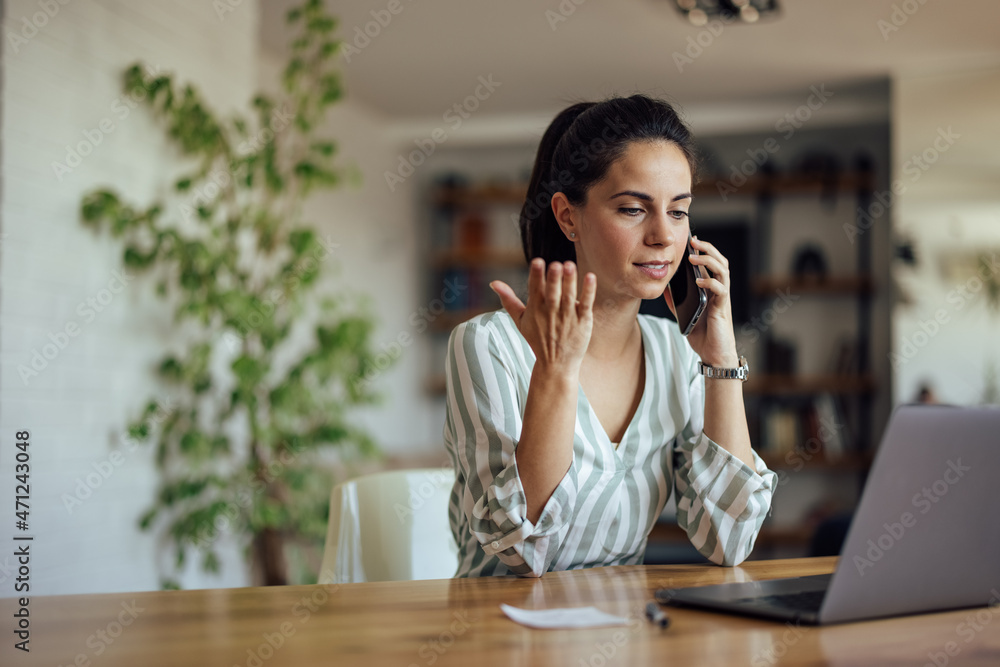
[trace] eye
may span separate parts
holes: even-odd
[[[635,217],[639,215],[644,211],[640,208],[627,208],[623,207],[618,209],[620,213],[621,212],[630,217]]]
[[[688,216],[688,212],[681,210],[674,210],[669,212],[676,220],[681,220]]]

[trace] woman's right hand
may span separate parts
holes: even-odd
[[[588,272],[584,278],[580,301],[577,300],[577,270],[574,262],[551,262],[546,273],[544,259],[535,257],[529,267],[528,304],[524,304],[507,284],[498,280],[491,282],[490,287],[499,296],[503,306],[534,353],[537,362],[554,371],[578,375],[591,336],[593,325],[593,307],[596,291],[596,275]]]

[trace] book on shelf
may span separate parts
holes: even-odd
[[[487,220],[479,210],[473,209],[459,212],[455,225],[455,248],[463,250],[479,251],[487,248],[489,227]]]
[[[473,286],[470,277],[470,270],[462,268],[453,267],[440,271],[441,278],[438,292],[443,294],[447,292],[449,296],[453,296],[450,301],[443,299],[445,311],[460,311],[472,308],[471,296],[473,291]],[[435,299],[440,297],[434,295]]]
[[[829,394],[820,394],[813,400],[812,405],[817,424],[817,436],[822,445],[824,456],[831,461],[839,460],[844,455],[845,449],[844,440],[842,431],[844,420],[833,397]]]
[[[859,365],[858,344],[856,339],[852,336],[841,336],[837,341],[830,363],[831,372],[838,375],[855,375],[860,372]]]
[[[795,460],[809,461],[816,459],[828,462],[835,462],[843,458],[848,448],[844,431],[844,416],[833,396],[825,393],[794,403],[776,403],[764,409],[757,419],[760,440],[756,445],[758,451],[789,463]]]
[[[431,248],[438,250],[452,247],[454,243],[454,237],[453,210],[445,208],[433,208],[431,212],[431,227],[430,242]]]
[[[801,439],[801,423],[794,409],[787,406],[775,406],[767,411],[762,422],[762,435],[761,450],[776,457],[783,458],[795,450]]]
[[[441,300],[444,304],[444,310],[452,312],[464,311],[479,312],[493,310],[500,307],[499,297],[489,288],[489,282],[496,279],[504,280],[517,291],[519,283],[517,276],[511,276],[503,271],[461,267],[452,267],[439,271],[440,281],[436,293],[432,295],[432,300]],[[448,301],[440,295],[447,295]]]

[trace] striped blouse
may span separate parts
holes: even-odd
[[[641,400],[616,450],[580,387],[578,395],[572,464],[533,524],[528,518],[526,501],[515,458],[535,355],[507,313],[502,309],[482,314],[456,326],[449,336],[446,363],[446,417],[443,437],[457,477],[449,502],[449,522],[460,551],[456,577],[513,574],[540,577],[545,571],[641,563],[649,533],[661,513],[674,486],[677,494],[677,520],[698,552],[717,564],[736,565],[750,554],[763,519],[768,512],[777,478],[754,451],[754,470],[703,434],[704,378],[697,370],[697,357],[675,323],[656,316],[639,314],[645,362],[645,382]]]

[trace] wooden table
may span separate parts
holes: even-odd
[[[10,628],[15,599],[0,601],[4,623],[0,662],[4,665],[56,665],[152,667],[162,665],[205,665],[258,667],[284,665],[396,665],[400,667],[439,665],[561,665],[600,667],[611,664],[634,665],[880,665],[1000,665],[1000,617],[993,607],[816,628],[668,607],[672,625],[662,632],[644,620],[643,606],[655,589],[832,572],[836,558],[751,561],[737,568],[698,565],[613,567],[550,573],[539,579],[507,577],[406,582],[38,597],[30,599],[30,655],[14,650]],[[581,630],[535,630],[514,623],[501,614],[499,602],[529,609],[589,605],[630,619],[626,626]]]

